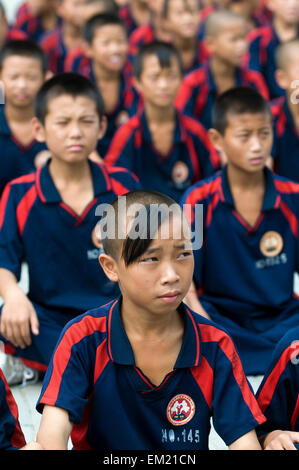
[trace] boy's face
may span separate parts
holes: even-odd
[[[231,3],[229,7],[231,11],[233,11],[238,14],[246,18],[250,18],[253,13],[258,7],[260,3],[260,0],[243,0],[237,3]]]
[[[87,159],[91,152],[95,150],[98,140],[102,137],[105,130],[100,122],[94,101],[88,97],[84,96],[73,97],[66,94],[50,99],[48,103],[48,111],[43,125],[35,118],[33,122],[33,128],[36,140],[42,142],[46,142],[47,146],[51,153],[53,158],[69,163],[78,163]]]
[[[215,130],[210,130],[210,136],[216,148],[225,154],[229,164],[248,173],[253,173],[259,171],[264,167],[271,152],[273,139],[272,122],[271,118],[268,114],[260,113],[254,114],[246,113],[241,115],[233,114],[228,115],[228,124],[223,136]]]
[[[140,79],[135,79],[135,86],[147,102],[157,107],[167,107],[171,106],[178,92],[179,87],[181,83],[182,77],[178,61],[174,56],[171,58],[170,67],[166,67],[162,68],[156,55],[150,55],[143,58],[143,67]]]
[[[60,17],[65,21],[75,26],[79,27],[83,26],[84,22],[83,15],[85,0],[61,0],[57,8],[57,12]]]
[[[168,25],[170,32],[171,32],[184,38],[193,38],[197,36],[198,29],[199,25],[199,8],[197,0],[170,0],[168,8]]]
[[[299,0],[268,0],[267,6],[274,14],[283,19],[286,23],[294,24],[299,22]]]
[[[156,316],[173,312],[177,309],[187,293],[192,280],[194,263],[189,227],[183,215],[175,215],[162,224],[157,234],[157,239],[153,240],[142,256],[127,267],[122,257],[113,263],[114,269],[113,280],[118,282],[126,305],[130,305],[135,309],[146,310]]]
[[[0,10],[0,48],[2,48],[4,44],[5,40],[8,30],[8,25],[7,21],[5,17]]]
[[[240,66],[243,58],[248,49],[247,31],[245,21],[241,20],[236,20],[227,25],[221,27],[221,31],[215,36],[206,36],[206,45],[213,55],[217,56],[224,61],[233,66]]]
[[[16,107],[23,108],[33,105],[35,97],[45,78],[39,60],[33,58],[14,55],[4,58],[2,69],[0,72],[0,78],[4,84],[5,94],[5,101]]]
[[[127,60],[128,48],[128,39],[125,31],[120,25],[106,25],[96,30],[91,46],[87,48],[88,54],[96,63],[108,70],[117,72],[122,70]]]
[[[295,91],[294,85],[298,90],[298,85],[297,85],[299,78],[299,50],[293,47],[288,56],[288,62],[284,69],[276,69],[276,78],[279,86],[291,94]]]

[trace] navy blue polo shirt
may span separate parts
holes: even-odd
[[[299,326],[286,333],[277,345],[274,351],[271,363],[256,394],[258,402],[268,421],[259,428],[260,435],[279,429],[282,430],[299,432],[299,371],[298,367],[299,361]]]
[[[64,63],[68,52],[66,46],[64,42],[63,33],[63,26],[61,23],[56,29],[50,32],[44,34],[41,38],[39,43],[47,57],[49,70],[51,70],[53,74],[62,73],[64,72]]]
[[[244,374],[239,357],[232,341],[225,331],[190,310],[183,303],[179,308],[185,327],[182,346],[173,370],[165,376],[160,385],[153,384],[135,364],[134,354],[122,322],[120,311],[121,298],[102,307],[89,311],[67,324],[60,337],[48,368],[36,409],[41,412],[44,405],[57,406],[68,411],[70,420],[74,425],[71,437],[75,449],[111,450],[196,450],[207,449],[211,415],[216,430],[228,445],[262,423],[264,419]]]
[[[207,130],[212,127],[212,109],[218,94],[217,86],[212,73],[209,63],[207,63],[203,66],[186,75],[182,82],[175,102],[177,109],[199,120]],[[267,100],[269,97],[268,90],[262,75],[258,72],[243,68],[236,67],[235,82],[235,86],[248,86],[258,90]]]
[[[162,155],[154,145],[148,124],[145,111],[134,116],[118,130],[112,142],[105,160],[108,165],[117,165],[127,168],[138,176],[143,188],[162,192],[179,201],[183,193],[192,183],[212,174],[221,166],[219,156],[211,144],[207,133],[201,124],[190,117],[177,112],[175,119],[175,126],[172,146],[167,155]],[[184,179],[177,181],[174,172],[178,165],[183,165],[185,174]]]
[[[19,281],[22,259],[27,261],[29,273],[29,299],[37,304],[65,314],[77,314],[111,299],[118,291],[117,285],[108,280],[98,262],[99,249],[92,243],[92,231],[99,220],[95,212],[98,204],[109,203],[118,196],[140,187],[135,176],[126,170],[117,168],[111,171],[103,166],[90,161],[94,191],[94,197],[80,216],[63,202],[49,174],[49,161],[45,166],[32,173],[14,180],[6,186],[1,200],[0,211],[0,267],[11,271]]]
[[[24,446],[26,443],[24,436],[19,423],[18,414],[18,409],[17,404],[9,387],[6,380],[4,374],[0,368],[0,450],[11,450],[18,449]]]
[[[249,225],[236,210],[226,174],[227,166],[222,171],[207,180],[198,183],[188,190],[182,200],[182,204],[190,204],[192,209],[190,222],[194,228],[194,209],[196,204],[203,204],[203,245],[201,249],[194,251],[195,262],[194,279],[200,300],[208,311],[212,319],[226,328],[232,336],[238,349],[246,374],[266,373],[275,344],[289,328],[294,327],[299,321],[299,300],[294,296],[293,287],[294,273],[299,271],[298,217],[299,205],[299,185],[274,174],[265,167],[265,177],[266,185],[262,211],[254,226]]]
[[[286,98],[282,97],[272,102],[271,107],[274,120],[273,119],[274,137],[273,148],[271,154],[274,159],[274,164],[275,172],[284,177],[299,182],[299,161],[298,157],[299,153],[299,132],[296,127],[293,117]]]
[[[46,144],[38,142],[34,140],[26,147],[21,144],[13,135],[10,128],[5,115],[5,107],[0,105],[0,147],[1,151],[0,162],[0,197],[6,184],[13,179],[30,172],[35,169],[34,160],[37,154],[42,151],[47,149]]]
[[[281,42],[272,23],[270,25],[260,28],[258,28],[249,33],[249,43],[250,41],[248,56],[246,63],[249,68],[261,72],[264,78],[270,93],[270,100],[285,95],[285,91],[278,84],[275,77],[275,72],[277,68],[276,61],[276,52]],[[299,36],[299,26],[298,30],[297,39]]]

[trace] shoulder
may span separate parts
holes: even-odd
[[[297,183],[293,181],[273,173],[273,181],[276,188],[278,192],[282,195],[287,195],[292,196],[290,195],[298,196],[299,194],[299,183]]]
[[[208,138],[208,134],[207,131],[203,125],[196,119],[190,116],[185,114],[181,114],[180,117],[182,125],[186,130],[192,134],[194,134],[199,137],[199,138],[204,139]]]
[[[142,25],[135,29],[132,33],[130,37],[130,43],[138,43],[139,41],[146,40],[150,40],[154,38],[154,31],[151,25],[149,24],[145,24],[147,25]]]
[[[269,43],[272,38],[273,34],[271,26],[267,25],[269,26],[265,26],[258,28],[254,29],[249,33],[248,38],[248,39],[250,43],[256,41],[260,42],[261,41],[264,43]]]
[[[193,205],[208,199],[216,193],[221,190],[222,178],[222,173],[223,172],[219,171],[210,177],[200,181],[195,184],[188,189],[184,195],[183,200],[184,203]]]
[[[115,166],[107,165],[104,163],[100,164],[94,163],[99,167],[103,174],[106,180],[107,187],[110,191],[114,192],[116,196],[120,196],[125,194],[130,191],[141,188],[138,177],[134,173],[127,169],[119,166]]]
[[[182,82],[182,86],[191,86],[196,87],[194,86],[199,86],[205,83],[206,79],[207,71],[206,67],[199,67],[185,76]]]

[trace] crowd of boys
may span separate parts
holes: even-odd
[[[0,290],[3,303],[0,312],[0,337],[6,357],[5,368],[0,373],[0,449],[66,449],[70,436],[75,449],[206,449],[211,415],[216,429],[230,449],[295,449],[299,439],[299,299],[294,290],[294,277],[299,267],[299,0],[53,0],[28,0],[19,7],[12,25],[7,23],[4,7],[0,4]],[[177,206],[176,231],[181,217],[186,218],[192,231],[198,230],[197,207],[201,206],[202,247],[193,251],[170,240],[157,240],[147,234],[147,241],[129,242],[104,242],[98,228],[99,216],[96,212],[98,205],[114,206],[125,195],[130,204]],[[43,415],[36,442],[26,444],[10,386],[44,380],[37,408]],[[19,283],[23,262],[28,266],[29,290],[26,294]],[[264,376],[255,397],[245,376]],[[127,217],[121,212],[116,223]],[[192,438],[183,440],[184,432]]]

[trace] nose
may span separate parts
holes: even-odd
[[[164,262],[161,266],[161,283],[164,284],[172,284],[176,283],[179,279],[179,275],[176,270],[174,264],[171,262]]]
[[[69,133],[70,137],[75,138],[81,137],[82,134],[81,129],[79,123],[75,122],[73,122],[70,124],[70,128]]]
[[[254,152],[259,152],[262,148],[261,141],[259,137],[257,136],[252,136],[250,144],[251,144],[251,150]]]

